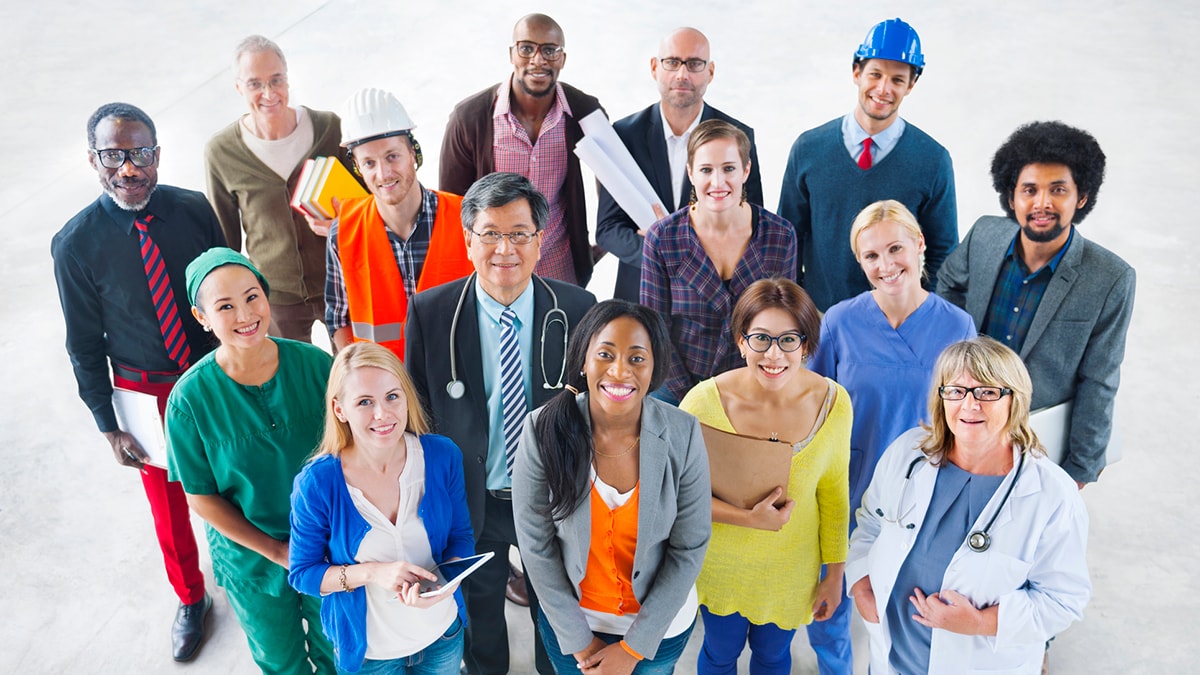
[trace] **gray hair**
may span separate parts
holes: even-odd
[[[540,232],[546,226],[549,216],[549,206],[546,197],[540,193],[528,179],[516,173],[494,172],[481,178],[470,186],[463,198],[461,209],[461,218],[464,229],[473,229],[478,214],[485,209],[503,207],[519,199],[524,199],[528,203],[536,229]]]
[[[234,60],[234,67],[236,71],[240,64],[240,60],[243,55],[249,53],[256,53],[266,51],[272,52],[280,59],[286,71],[287,65],[286,59],[281,49],[275,42],[264,36],[256,34],[247,37],[240,41],[235,49]]]

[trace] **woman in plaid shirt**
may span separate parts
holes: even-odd
[[[697,126],[688,139],[688,172],[693,188],[689,206],[654,224],[644,241],[640,302],[660,313],[668,325],[673,347],[667,381],[652,396],[676,404],[684,394],[700,381],[740,366],[730,327],[733,308],[740,293],[756,280],[777,276],[795,279],[796,239],[793,225],[759,205],[747,203],[745,183],[750,173],[750,141],[740,129],[721,120],[708,120]]]

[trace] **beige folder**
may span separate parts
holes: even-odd
[[[739,435],[701,424],[709,458],[712,492],[715,497],[740,508],[749,509],[768,496],[777,487],[783,487],[783,493],[775,505],[780,508],[786,501],[792,458],[794,454],[792,443]]]

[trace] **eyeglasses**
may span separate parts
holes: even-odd
[[[276,91],[287,88],[288,81],[286,76],[276,76],[265,82],[256,79],[250,80],[239,80],[248,90],[254,93],[258,93],[268,88]]]
[[[806,335],[794,332],[789,332],[775,337],[765,333],[746,334],[743,332],[742,336],[751,350],[760,353],[764,353],[770,349],[773,343],[778,345],[779,349],[789,353],[797,351],[806,341]]]
[[[512,46],[520,57],[524,59],[532,59],[536,53],[540,53],[545,60],[552,62],[558,60],[564,54],[564,50],[561,46],[551,43],[541,44],[530,41],[518,41]]]
[[[1008,388],[989,386],[980,386],[971,388],[950,385],[952,386],[941,386],[937,389],[941,400],[955,401],[962,400],[970,393],[976,401],[985,402],[996,401],[1014,392]]]
[[[514,231],[516,232],[503,233],[493,230],[480,232],[470,229],[469,231],[479,238],[482,243],[491,246],[499,245],[504,238],[507,238],[512,245],[516,246],[523,246],[528,244],[540,234],[540,232]]]
[[[95,149],[91,150],[97,157],[102,166],[109,169],[119,169],[126,163],[127,159],[132,162],[135,167],[142,168],[153,165],[156,160],[156,154],[159,146],[152,147],[141,147],[129,149]]]
[[[708,63],[708,61],[696,58],[689,59],[685,60],[674,57],[658,58],[659,63],[668,71],[678,71],[681,66],[686,65],[688,72],[697,73],[702,72]]]

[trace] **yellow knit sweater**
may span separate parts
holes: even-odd
[[[786,630],[811,623],[813,598],[822,564],[844,562],[847,556],[849,507],[848,486],[849,443],[852,419],[850,400],[845,389],[835,383],[837,394],[827,417],[808,445],[793,457],[787,496],[797,502],[789,521],[778,533],[714,522],[705,561],[696,584],[700,603],[719,616],[738,612],[755,624],[772,623]],[[714,378],[699,382],[685,397],[679,407],[695,415],[702,423],[736,434],[723,408]]]

